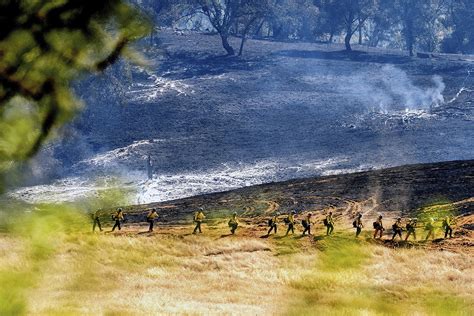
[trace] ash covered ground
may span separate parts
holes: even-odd
[[[89,196],[111,185],[113,176],[121,179],[121,184],[133,189],[135,193],[131,197],[132,203],[150,203],[257,184],[318,175],[326,175],[418,163],[470,159],[474,158],[474,63],[471,56],[437,55],[430,59],[409,58],[402,52],[357,47],[354,53],[345,53],[342,46],[310,43],[286,43],[249,39],[242,57],[224,57],[218,36],[162,30],[159,36],[159,49],[143,50],[152,63],[148,69],[118,65],[99,78],[86,79],[78,85],[77,91],[87,104],[83,114],[56,140],[31,163],[29,185],[9,192],[9,196],[29,201],[69,201]],[[148,154],[152,157],[154,177],[151,181],[146,179],[146,162]]]

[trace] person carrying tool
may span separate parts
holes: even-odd
[[[435,220],[432,216],[427,223],[425,225],[425,230],[429,232],[428,233],[425,239],[426,242],[431,236],[433,240],[435,237]]]
[[[112,233],[115,229],[116,228],[118,228],[118,230],[121,230],[121,222],[124,221],[124,217],[123,210],[120,208],[118,208],[116,213],[112,216],[112,218],[115,222],[115,223],[112,229]]]
[[[449,237],[452,238],[452,234],[453,230],[451,224],[452,226],[452,221],[450,217],[451,216],[446,216],[444,220],[443,221],[442,225],[445,231],[445,233],[444,238],[446,239],[449,233]]]
[[[308,213],[305,219],[302,220],[302,225],[304,229],[303,234],[302,233],[303,237],[308,231],[308,235],[311,235],[312,215],[312,213]]]
[[[149,224],[149,232],[153,232],[154,224],[155,221],[158,217],[159,216],[155,208],[151,209],[153,210],[150,210],[146,217],[146,219]]]
[[[267,236],[269,236],[274,229],[275,235],[277,232],[277,230],[278,216],[281,214],[277,212],[272,218],[268,220],[268,223],[269,229],[267,233]]]
[[[101,209],[99,209],[97,210],[91,214],[91,215],[93,222],[93,231],[94,233],[97,225],[99,229],[102,232],[101,224],[100,219],[100,215]]]
[[[231,234],[235,234],[235,232],[239,224],[238,221],[237,217],[237,213],[235,211],[232,215],[231,219],[229,220],[228,225],[230,228]]]
[[[358,238],[362,230],[363,226],[362,219],[361,221],[362,215],[361,213],[358,213],[356,219],[352,222],[354,228],[356,228],[356,236],[354,237]]]
[[[397,235],[402,239],[402,229],[401,218],[397,218],[396,222],[392,225],[393,233],[392,239],[391,240],[393,241]]]
[[[416,231],[415,231],[417,223],[417,219],[416,218],[414,219],[410,219],[408,223],[406,225],[407,235],[406,233],[405,241],[407,241],[410,235],[413,235],[414,240],[416,240]]]
[[[199,210],[195,212],[194,217],[193,219],[196,225],[194,229],[193,234],[196,234],[199,230],[199,233],[202,233],[201,226],[202,222],[205,218],[205,216],[203,212],[204,211],[203,208],[199,208]]]
[[[294,231],[295,217],[296,211],[292,211],[292,212],[288,214],[287,218],[285,220],[286,224],[287,222],[288,227],[287,231],[285,235],[286,236],[288,235],[291,230],[292,235],[293,233],[294,235]]]
[[[376,239],[377,237],[377,235],[379,235],[379,239],[383,238],[382,237],[383,231],[385,230],[383,226],[382,217],[383,219],[382,215],[379,215],[379,216],[375,222],[373,223],[374,231],[374,237],[372,238]]]
[[[334,222],[332,214],[332,212],[328,212],[330,213],[328,214],[323,222],[327,229],[326,235],[328,236],[333,233],[334,227]]]

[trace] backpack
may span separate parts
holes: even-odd
[[[307,220],[302,220],[302,225],[305,229],[306,228],[308,227],[308,223]]]
[[[270,219],[268,221],[268,226],[273,226],[273,221],[274,220]]]
[[[323,221],[324,226],[328,226],[329,224],[328,220],[327,219],[326,217]]]
[[[289,224],[290,222],[289,218],[287,216],[285,219],[284,217],[284,222],[285,224]]]
[[[358,227],[357,222],[355,219],[352,224],[354,228],[357,228]]]
[[[378,229],[380,225],[379,224],[378,222],[373,222],[373,227],[374,229]]]

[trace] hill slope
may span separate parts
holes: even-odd
[[[57,146],[53,146],[35,166],[33,174],[54,173],[61,178],[79,175],[83,177],[76,184],[86,181],[95,175],[119,174],[139,187],[141,203],[167,200],[204,193],[226,190],[249,185],[319,175],[366,170],[406,164],[469,159],[474,156],[473,99],[474,77],[470,75],[472,61],[461,59],[470,57],[441,55],[429,60],[410,58],[398,52],[357,47],[358,51],[349,54],[341,51],[341,46],[310,43],[289,43],[249,40],[244,57],[222,57],[219,37],[196,33],[174,33],[169,30],[161,30],[159,49],[141,48],[154,64],[149,70],[120,64],[101,77],[87,79],[78,84],[77,90],[87,104],[85,111]],[[154,162],[155,177],[152,183],[144,184],[146,159],[149,154]],[[62,200],[74,198],[72,193]],[[61,191],[61,184],[54,190]]]
[[[160,224],[174,226],[190,223],[194,211],[200,207],[204,207],[209,220],[223,223],[235,210],[245,223],[254,227],[248,234],[255,237],[263,235],[267,229],[266,224],[268,218],[277,212],[286,213],[296,209],[299,222],[307,212],[313,212],[317,223],[321,223],[328,211],[332,211],[337,222],[338,229],[343,231],[352,230],[351,223],[357,213],[362,213],[366,229],[371,230],[371,224],[379,214],[383,214],[387,229],[397,217],[410,218],[417,217],[422,225],[430,216],[436,219],[440,225],[442,217],[451,214],[457,217],[456,240],[443,242],[441,246],[457,250],[463,249],[471,251],[473,246],[474,210],[474,160],[417,165],[413,165],[359,173],[293,180],[244,188],[226,192],[204,195],[172,201],[124,207],[129,223],[143,223],[145,214],[149,208],[156,207],[160,215]]]

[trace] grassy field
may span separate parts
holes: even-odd
[[[44,207],[33,215],[16,216],[5,222],[0,237],[0,315],[89,315],[181,314],[194,315],[213,314],[270,315],[470,315],[474,314],[473,283],[473,260],[469,248],[452,251],[431,250],[424,247],[394,248],[370,240],[368,229],[362,239],[355,240],[351,231],[337,226],[335,235],[323,238],[322,231],[317,231],[315,237],[283,236],[283,225],[277,236],[260,239],[267,227],[244,223],[233,237],[229,234],[225,219],[216,219],[203,226],[203,235],[191,235],[192,225],[158,226],[155,233],[143,233],[147,227],[131,224],[118,233],[89,233],[89,220],[73,208]]]

